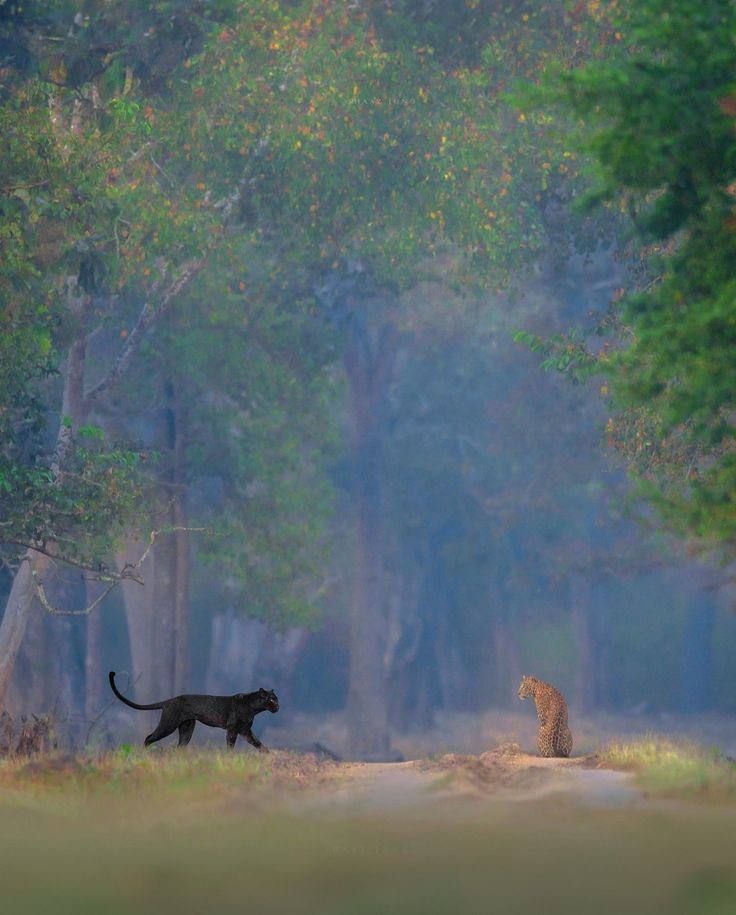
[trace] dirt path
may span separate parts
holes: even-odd
[[[544,759],[504,748],[487,752],[478,757],[450,754],[435,760],[421,760],[397,763],[343,763],[334,767],[333,777],[324,782],[316,802],[321,806],[337,811],[385,811],[425,806],[446,800],[469,799],[521,803],[553,798],[593,807],[622,806],[640,801],[642,796],[628,773],[596,768],[593,758],[559,759]]]
[[[421,804],[428,799],[428,794],[437,778],[436,774],[422,769],[419,763],[411,761],[398,763],[344,763],[337,768],[334,780],[320,798],[319,803],[337,810],[388,810]]]

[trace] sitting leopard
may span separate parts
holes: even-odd
[[[568,707],[563,695],[554,687],[532,676],[523,676],[518,692],[519,698],[523,700],[530,696],[534,699],[539,720],[538,747],[540,755],[544,757],[569,757],[572,749],[573,740],[568,724]]]

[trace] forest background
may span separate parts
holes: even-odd
[[[730,609],[734,527],[733,377],[736,9],[728,0],[541,2],[378,0],[362,2],[67,2],[0,3],[0,295],[0,604],[0,703],[14,713],[53,711],[71,743],[104,742],[146,727],[109,711],[106,670],[129,671],[131,692],[143,703],[181,691],[235,692],[263,685],[278,690],[284,733],[300,714],[339,717],[344,751],[359,757],[388,756],[393,734],[430,728],[438,712],[509,707],[523,672],[554,681],[581,712],[733,712],[736,708],[736,619]]]

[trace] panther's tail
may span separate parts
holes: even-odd
[[[119,691],[114,682],[115,672],[111,671],[109,674],[109,681],[113,692],[119,699],[127,705],[135,709],[142,710],[154,710],[161,709],[163,705],[163,702],[145,705],[138,704],[128,699]]]

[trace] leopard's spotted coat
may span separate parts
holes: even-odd
[[[533,698],[535,703],[539,721],[538,742],[539,754],[544,757],[569,757],[572,749],[573,740],[568,724],[568,711],[567,704],[562,694],[554,687],[532,676],[523,676],[518,693],[520,699]]]

